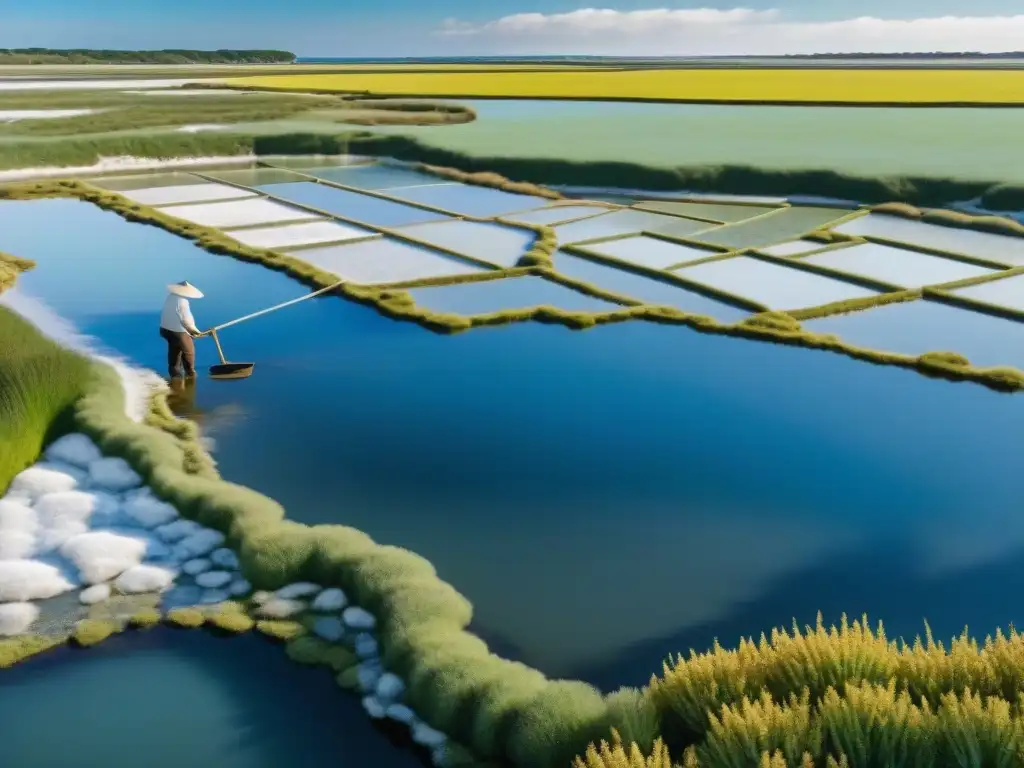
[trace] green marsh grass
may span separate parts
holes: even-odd
[[[0,307],[0,495],[6,490],[14,476],[34,463],[47,444],[73,428],[73,408],[86,389],[90,368],[88,360],[58,346],[44,337],[35,327],[8,309]]]
[[[72,634],[72,641],[79,647],[90,647],[100,643],[119,631],[118,627],[111,622],[89,619],[84,619],[76,625]]]

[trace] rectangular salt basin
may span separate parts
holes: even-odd
[[[503,267],[514,267],[519,259],[532,245],[537,236],[533,231],[496,224],[456,220],[404,227],[400,230],[403,234],[449,250]]]
[[[204,226],[224,228],[316,218],[316,214],[262,198],[257,199],[213,203],[170,206],[161,209],[162,212],[180,219]]]
[[[996,262],[1016,266],[1024,265],[1024,238],[1006,236],[921,222],[896,216],[872,213],[836,227],[835,231],[847,234],[881,238],[988,259]]]
[[[298,251],[287,254],[348,280],[361,284],[381,284],[412,281],[430,278],[484,272],[484,268],[443,255],[433,251],[385,237],[377,240]]]
[[[562,205],[509,214],[501,217],[505,220],[540,225],[552,225],[607,213],[613,210],[603,206],[581,205]]]
[[[770,212],[777,208],[768,206],[734,205],[695,202],[656,200],[644,200],[636,203],[635,207],[642,210],[647,210],[729,223],[741,221],[755,216]]]
[[[539,207],[549,202],[546,198],[507,192],[502,190],[469,184],[456,183],[442,185],[410,186],[388,190],[388,194],[410,201],[432,206],[458,214],[479,217],[491,217],[501,214]]]
[[[1011,366],[1024,370],[1024,324],[1010,320],[933,301],[918,300],[886,305],[859,312],[805,321],[804,326],[812,332],[834,334],[853,345],[913,355],[936,351],[950,351],[965,355],[971,363],[981,367],[998,366]]]
[[[308,205],[327,212],[379,227],[393,227],[416,223],[449,219],[444,215],[412,207],[375,197],[312,182],[299,182],[260,186],[261,190],[288,200]]]
[[[1024,311],[1024,276],[1017,275],[964,288],[957,289],[951,292],[957,295],[994,305]]]
[[[122,191],[120,194],[134,201],[147,205],[155,206],[181,203],[200,202],[251,197],[256,197],[257,193],[228,185],[212,183],[201,183],[176,186],[161,186]]]
[[[665,269],[671,266],[719,255],[719,252],[670,242],[649,236],[641,235],[581,247],[590,251],[636,265],[657,269]]]
[[[774,256],[785,257],[797,256],[826,248],[829,244],[803,239],[797,239],[757,249],[762,253]]]
[[[250,187],[256,187],[293,182],[301,182],[309,180],[300,174],[285,170],[273,168],[248,168],[211,172],[206,174],[213,178]]]
[[[446,185],[455,183],[443,178],[406,169],[377,164],[367,165],[301,168],[302,173],[348,186],[361,189],[385,191],[394,188],[430,185]]]
[[[755,248],[778,243],[805,235],[850,214],[850,210],[813,207],[790,207],[779,209],[760,218],[705,231],[698,239],[704,242],[731,248]]]
[[[504,310],[551,306],[568,311],[591,312],[606,312],[619,309],[622,305],[596,298],[539,277],[527,276],[445,286],[417,288],[409,291],[418,305],[440,312],[453,313],[467,316],[488,314]]]
[[[812,307],[850,299],[876,295],[877,292],[849,283],[745,256],[678,269],[674,273],[683,277],[733,295],[750,299],[775,310],[785,310]]]
[[[589,283],[597,287],[646,304],[675,307],[685,312],[711,317],[722,322],[732,323],[750,315],[748,311],[672,284],[606,265],[559,251],[555,256],[555,266],[557,271],[566,277]]]
[[[324,219],[305,223],[231,231],[230,236],[242,244],[254,247],[270,249],[351,240],[379,235],[371,231]]]
[[[801,261],[879,280],[903,288],[913,288],[940,284],[991,273],[995,270],[937,256],[875,243],[864,243],[811,255]]]
[[[646,231],[650,231],[681,236],[691,236],[696,233],[714,226],[703,222],[638,210],[620,210],[583,220],[561,225],[555,227],[559,243],[566,244]]]
[[[186,172],[165,172],[163,173],[143,173],[118,176],[101,176],[88,179],[89,183],[106,190],[119,192],[160,187],[174,187],[190,185],[198,186],[210,183],[200,177]]]

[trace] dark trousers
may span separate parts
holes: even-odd
[[[182,375],[181,370],[183,366],[185,376],[191,377],[195,376],[195,351],[193,338],[187,333],[174,332],[161,327],[160,336],[166,340],[168,347],[167,361],[169,374],[171,378]]]

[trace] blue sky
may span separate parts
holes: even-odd
[[[865,0],[855,4],[821,0],[750,0],[734,3],[691,3],[666,0],[620,0],[601,3],[531,0],[290,0],[33,0],[0,0],[0,46],[143,48],[182,47],[283,48],[308,56],[372,56],[548,53],[677,53],[798,52],[818,46],[852,48],[984,49],[1024,48],[1024,37],[1015,37],[1024,17],[1004,21],[979,19],[1024,13],[1024,2],[1015,0]],[[745,18],[694,18],[678,12],[709,7],[723,12],[738,8],[777,12],[772,16]],[[592,26],[596,17],[562,16],[588,8],[618,11],[611,24]],[[543,14],[525,26],[498,20],[517,14]],[[889,21],[885,25],[852,25],[851,19],[865,16]],[[663,8],[670,14],[654,21],[639,12]],[[954,19],[941,20],[942,16],[975,17],[973,26]],[[461,34],[438,34],[447,19],[449,31],[458,30]],[[892,20],[929,20],[897,25]]]

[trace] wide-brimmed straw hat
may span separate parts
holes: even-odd
[[[204,295],[200,290],[186,281],[172,284],[166,286],[169,292],[185,298],[195,299],[202,298]]]

